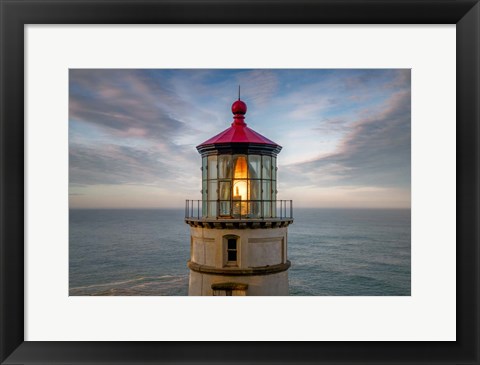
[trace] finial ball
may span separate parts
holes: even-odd
[[[232,113],[235,114],[246,114],[247,108],[246,104],[242,101],[240,100],[236,100],[232,105]]]

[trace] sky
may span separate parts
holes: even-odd
[[[241,85],[241,98],[248,106],[245,122],[248,126],[283,147],[278,157],[278,199],[293,199],[294,207],[343,208],[409,208],[411,203],[411,79],[409,69],[188,69],[70,69],[69,75],[69,208],[183,208],[186,199],[201,199],[201,158],[195,147],[229,127],[233,119],[230,106],[238,97],[238,85]]]

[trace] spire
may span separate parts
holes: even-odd
[[[239,95],[237,102],[236,100],[232,105],[232,112],[234,115],[234,121],[231,125],[238,125],[245,126],[246,124],[244,121],[244,116],[247,110],[247,106],[244,102],[240,100],[240,84],[238,89]]]

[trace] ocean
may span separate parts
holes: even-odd
[[[408,296],[411,292],[411,209],[305,209],[297,208],[293,211],[295,222],[289,226],[288,259],[293,263],[289,271],[290,295],[303,296]],[[189,226],[184,223],[184,209],[70,209],[69,217],[69,296],[99,295],[136,296],[180,296],[188,294],[188,270],[186,264],[189,258],[190,243]]]

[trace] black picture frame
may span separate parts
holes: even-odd
[[[0,281],[0,360],[1,364],[154,363],[276,363],[369,364],[373,363],[392,364],[406,363],[415,364],[479,364],[479,183],[479,148],[480,6],[477,0],[350,0],[222,1],[101,0],[89,1],[50,0],[40,1],[0,0],[1,21],[0,188],[0,256],[1,260]],[[215,24],[226,23],[267,24],[456,24],[457,96],[456,144],[457,148],[457,247],[456,251],[457,267],[457,341],[450,342],[213,342],[24,342],[24,333],[24,139],[24,24],[154,24],[158,23]]]

